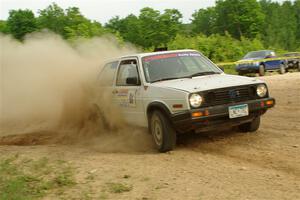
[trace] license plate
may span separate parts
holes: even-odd
[[[250,115],[249,114],[248,105],[246,104],[241,104],[243,105],[239,105],[231,106],[229,108],[229,118],[236,118],[246,116]]]

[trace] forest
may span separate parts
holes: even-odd
[[[182,23],[182,15],[178,9],[166,9],[162,12],[149,7],[141,9],[139,15],[130,14],[123,18],[116,16],[113,17],[105,24],[86,18],[77,7],[70,7],[66,9],[61,8],[58,4],[54,3],[41,10],[35,15],[33,11],[28,9],[10,10],[8,18],[0,21],[0,32],[11,35],[22,42],[28,33],[48,30],[58,34],[70,43],[81,38],[89,38],[108,35],[114,35],[122,46],[125,42],[131,43],[144,51],[152,51],[156,48],[167,47],[169,50],[189,48],[199,50],[215,62],[234,61],[240,59],[243,55],[249,51],[264,49],[271,49],[281,53],[292,51],[300,51],[300,0],[291,1],[287,1],[280,3],[268,0],[217,0],[215,6],[196,10],[191,17],[190,23],[186,24]]]

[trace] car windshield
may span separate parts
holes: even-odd
[[[149,82],[153,82],[173,79],[186,78],[190,78],[195,76],[199,76],[213,74],[218,74],[223,72],[218,68],[208,59],[199,53],[197,52],[181,52],[179,53],[170,53],[147,56],[142,58],[143,67],[146,79]]]
[[[245,55],[247,56],[244,56],[244,59],[253,58],[264,58],[269,55],[274,56],[275,56],[275,53],[271,51],[252,51],[254,52],[250,52]]]

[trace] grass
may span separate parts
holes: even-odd
[[[74,174],[73,169],[66,163],[62,164],[57,162],[51,162],[45,157],[37,160],[27,159],[20,159],[18,155],[0,159],[0,200],[25,200],[38,199],[44,196],[51,190],[60,189],[64,187],[72,186],[76,184],[73,174]]]
[[[106,184],[108,188],[111,193],[119,193],[128,192],[132,190],[132,186],[121,183],[109,182],[110,183],[106,183]]]
[[[227,74],[231,74],[236,75],[237,73],[235,70],[235,65],[229,65],[225,66],[220,66],[224,68],[224,72]]]

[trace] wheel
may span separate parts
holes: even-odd
[[[251,122],[250,122],[243,124],[239,125],[239,127],[238,127],[241,132],[255,132],[257,129],[258,131],[258,129],[260,125],[260,117],[261,116],[257,117]]]
[[[107,120],[101,110],[98,106],[97,104],[92,104],[90,108],[90,112],[88,117],[89,121],[91,121],[95,123],[101,123],[101,127],[102,125],[104,129],[107,129],[111,128]]]
[[[286,72],[285,65],[284,64],[280,64],[279,74],[280,72],[280,74],[284,74]]]
[[[265,68],[263,64],[262,63],[259,67],[259,74],[260,76],[264,76],[265,74]]]
[[[150,130],[154,140],[156,146],[159,152],[166,152],[174,149],[176,144],[176,132],[167,118],[163,113],[157,110],[155,110],[152,114],[150,120]]]
[[[300,60],[298,63],[298,67],[297,68],[299,72],[300,70]]]

